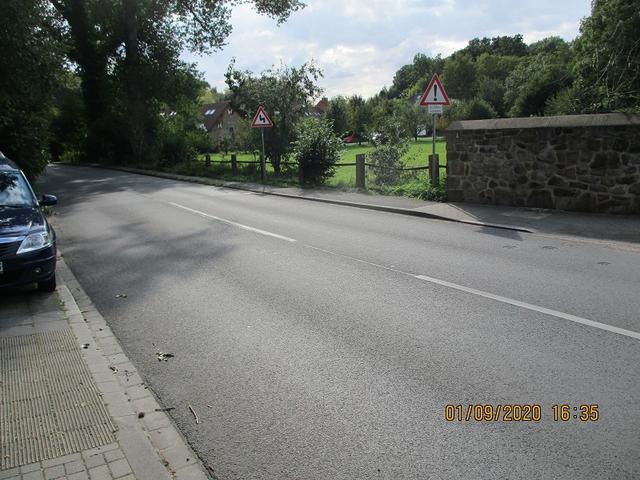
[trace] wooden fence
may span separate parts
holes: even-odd
[[[366,162],[365,154],[356,154],[356,162],[352,163],[342,163],[336,164],[336,167],[355,167],[356,175],[355,188],[366,189],[366,167],[373,169],[386,169],[398,171],[412,171],[431,170],[432,183],[437,184],[439,176],[439,170],[448,168],[441,164],[416,167],[384,167]],[[261,161],[243,161],[237,160],[237,154],[231,154],[229,161],[223,160],[212,160],[210,154],[205,154],[205,164],[207,168],[211,167],[212,163],[227,164],[231,164],[231,174],[238,177],[239,173],[238,166],[244,164],[261,165]],[[298,162],[292,162],[282,161],[279,165],[286,166],[298,166]],[[301,185],[303,182],[303,172],[299,171],[299,178]]]

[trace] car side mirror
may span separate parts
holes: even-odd
[[[53,195],[47,194],[42,195],[42,199],[39,203],[40,206],[52,206],[57,204],[57,197]]]

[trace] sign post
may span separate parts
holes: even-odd
[[[429,156],[429,168],[431,183],[435,188],[439,182],[439,157],[436,151],[436,138],[437,116],[443,112],[443,106],[450,105],[449,99],[437,74],[434,74],[429,84],[421,97],[419,105],[428,107],[428,112],[434,115],[433,116],[432,155]]]
[[[253,119],[251,126],[254,128],[260,128],[261,130],[261,180],[264,183],[266,180],[266,161],[265,152],[264,133],[264,129],[267,128],[273,127],[273,123],[262,105],[260,105]]]

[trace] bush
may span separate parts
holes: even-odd
[[[334,174],[334,166],[340,158],[340,153],[343,147],[342,141],[334,135],[333,128],[331,122],[315,118],[308,118],[301,121],[297,128],[297,139],[293,144],[292,156],[298,163],[303,173],[302,178],[304,183],[315,184],[321,184]]]
[[[380,132],[376,137],[373,142],[376,147],[368,156],[369,162],[375,170],[375,175],[373,182],[378,185],[398,183],[402,175],[402,169],[404,166],[402,158],[408,149],[408,138],[404,137],[404,132],[399,123],[394,119],[389,119],[381,125]]]

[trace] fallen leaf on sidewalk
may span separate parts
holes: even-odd
[[[109,368],[110,369],[114,372],[117,372],[118,371],[117,367],[113,366],[110,365]]]
[[[116,294],[116,298],[127,298],[127,294]]]
[[[82,348],[85,349],[89,349],[87,348],[91,345],[88,343],[84,343],[86,344],[82,344]]]

